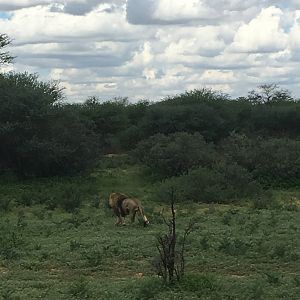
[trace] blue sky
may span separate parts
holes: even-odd
[[[0,0],[0,33],[7,33],[13,40],[13,44],[9,50],[16,58],[14,64],[4,70],[26,71],[39,73],[42,80],[59,80],[64,87],[66,95],[70,101],[82,101],[93,95],[105,99],[121,96],[127,97],[134,102],[143,99],[156,100],[189,90],[205,87],[223,91],[235,97],[243,95],[260,84],[275,83],[290,90],[296,97],[300,97],[300,6],[300,0],[241,0],[121,0]]]
[[[0,18],[3,19],[10,19],[12,14],[10,13],[5,12],[1,11],[0,12]]]

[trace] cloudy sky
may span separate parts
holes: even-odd
[[[300,0],[294,0],[159,0],[0,0],[0,33],[6,33],[14,40],[10,52],[17,57],[13,66],[6,67],[6,70],[37,72],[43,80],[60,80],[69,101],[81,101],[92,95],[98,96],[102,99],[108,99],[118,96],[128,96],[133,102],[141,99],[158,100],[168,95],[172,95],[193,89],[208,87],[228,93],[233,96],[246,95],[248,91],[263,83],[275,83],[292,91],[294,96],[300,97]]]

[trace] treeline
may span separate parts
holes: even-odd
[[[248,193],[260,186],[276,185],[289,186],[299,184],[300,172],[300,102],[292,97],[290,93],[274,85],[264,85],[244,96],[233,100],[227,95],[206,89],[190,91],[155,103],[143,101],[134,104],[123,98],[103,102],[94,96],[79,104],[72,104],[64,102],[62,90],[58,84],[50,82],[41,82],[36,75],[8,73],[0,75],[0,173],[10,172],[22,177],[74,174],[93,166],[105,153],[131,153],[137,162],[148,166],[149,170],[165,182],[173,180],[184,186],[184,182],[200,182],[208,189],[207,196],[227,189],[229,199],[241,192]],[[196,189],[193,193],[193,197],[202,192],[201,184],[195,184]],[[191,192],[187,188],[183,195],[191,197]],[[211,201],[218,199],[217,194]]]
[[[271,86],[262,86],[256,93],[252,92],[246,97],[232,99],[225,95],[205,89],[192,91],[155,103],[145,101],[134,104],[130,104],[124,99],[103,103],[95,98],[88,99],[82,106],[86,116],[92,119],[97,128],[97,132],[101,132],[106,140],[106,148],[108,152],[121,152],[134,149],[138,142],[159,133],[168,135],[177,132],[200,133],[206,141],[217,143],[234,132],[251,136],[274,137],[283,137],[298,138],[300,131],[300,103],[291,97],[288,91],[278,89],[274,84],[273,97],[270,97],[265,90]]]

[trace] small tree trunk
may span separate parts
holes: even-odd
[[[176,218],[175,201],[175,194],[173,188],[170,193],[171,210],[172,218],[168,221],[163,217],[164,221],[167,225],[169,230],[167,234],[157,236],[157,243],[158,241],[157,247],[159,254],[159,262],[157,268],[158,274],[162,276],[165,282],[173,283],[175,279],[178,281],[184,276],[185,262],[184,255],[186,238],[193,229],[195,223],[191,221],[188,226],[185,230],[181,246],[181,250],[179,252],[176,247],[177,245]]]
[[[170,230],[171,228],[170,237],[170,246],[169,244],[170,249],[169,251],[170,257],[169,276],[169,280],[171,283],[174,279],[175,265],[175,259],[176,239],[176,218],[174,206],[175,200],[175,196],[173,188],[171,191],[171,210],[172,216],[171,225]]]

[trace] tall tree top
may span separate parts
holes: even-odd
[[[11,44],[11,39],[5,34],[0,34],[0,65],[4,64],[11,63],[14,58],[8,51],[3,51],[4,48]]]

